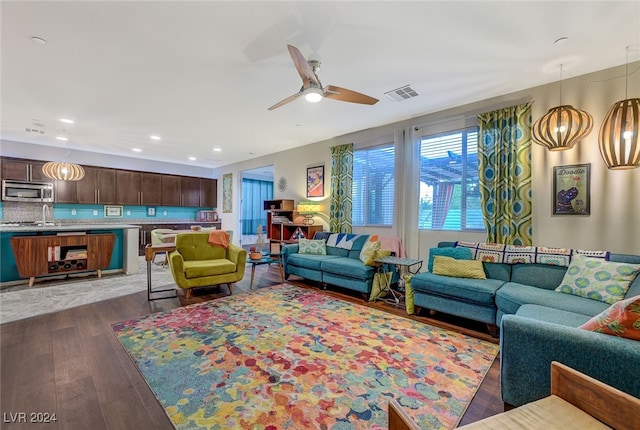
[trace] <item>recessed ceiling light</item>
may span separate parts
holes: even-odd
[[[142,152],[142,149],[136,148],[132,148],[132,151],[135,152]]]
[[[192,156],[187,158],[191,161],[195,161],[197,160],[196,157],[194,157]]]
[[[35,36],[34,36],[30,39],[34,42],[43,45],[47,44],[47,41],[43,38]]]
[[[221,148],[216,147],[212,149],[214,150],[212,151],[217,152],[221,152]]]
[[[74,122],[73,120],[65,118],[60,118],[59,121],[67,124],[73,124]]]
[[[158,141],[161,140],[161,137],[157,135],[149,135],[150,139]]]
[[[68,139],[67,137],[59,136],[57,136],[56,139],[59,140],[63,141],[67,141]]]

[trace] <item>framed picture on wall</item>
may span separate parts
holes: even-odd
[[[324,197],[324,166],[318,166],[314,167],[307,167],[307,197]]]
[[[553,167],[553,215],[590,215],[590,170],[591,164],[585,164],[558,166]]]
[[[118,218],[123,217],[123,206],[119,206],[105,205],[104,208],[104,217],[109,218]]]

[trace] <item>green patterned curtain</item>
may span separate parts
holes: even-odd
[[[352,233],[352,193],[353,171],[353,144],[345,144],[347,145],[336,146],[331,148],[332,160],[331,182],[330,205],[330,217],[329,224],[331,232],[342,233]]]
[[[479,177],[484,222],[487,230],[487,242],[517,245],[532,245],[531,135],[531,102],[478,115],[479,135],[478,143]]]

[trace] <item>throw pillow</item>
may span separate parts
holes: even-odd
[[[359,258],[365,265],[372,266],[374,265],[374,261],[377,257],[377,253],[380,248],[380,241],[367,241],[364,245],[360,253]]]
[[[450,257],[442,256],[435,256],[434,259],[433,270],[433,274],[441,275],[445,276],[462,278],[483,279],[487,279],[483,267],[482,261],[476,260],[458,260]]]
[[[611,304],[622,300],[629,288],[631,283],[640,272],[640,264],[621,263],[608,261],[598,258],[585,257],[581,255],[574,255],[561,283],[555,291],[579,296]]]
[[[304,239],[302,238],[298,240],[299,248],[298,253],[301,254],[322,255],[326,255],[326,244],[324,239],[318,240]]]
[[[435,256],[444,256],[449,257],[460,260],[472,260],[472,250],[467,247],[448,247],[440,248],[434,247],[429,249],[429,255],[428,266],[427,268],[429,272],[433,272],[433,261]]]
[[[610,335],[613,335],[640,341],[640,295],[617,302],[601,313],[593,317],[579,328]]]

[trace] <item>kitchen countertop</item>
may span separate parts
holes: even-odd
[[[96,230],[108,230],[131,229],[137,229],[141,227],[139,225],[127,224],[103,223],[86,224],[72,223],[66,224],[68,223],[56,224],[54,225],[41,226],[35,225],[5,226],[0,226],[0,232],[44,232],[67,231]]]

